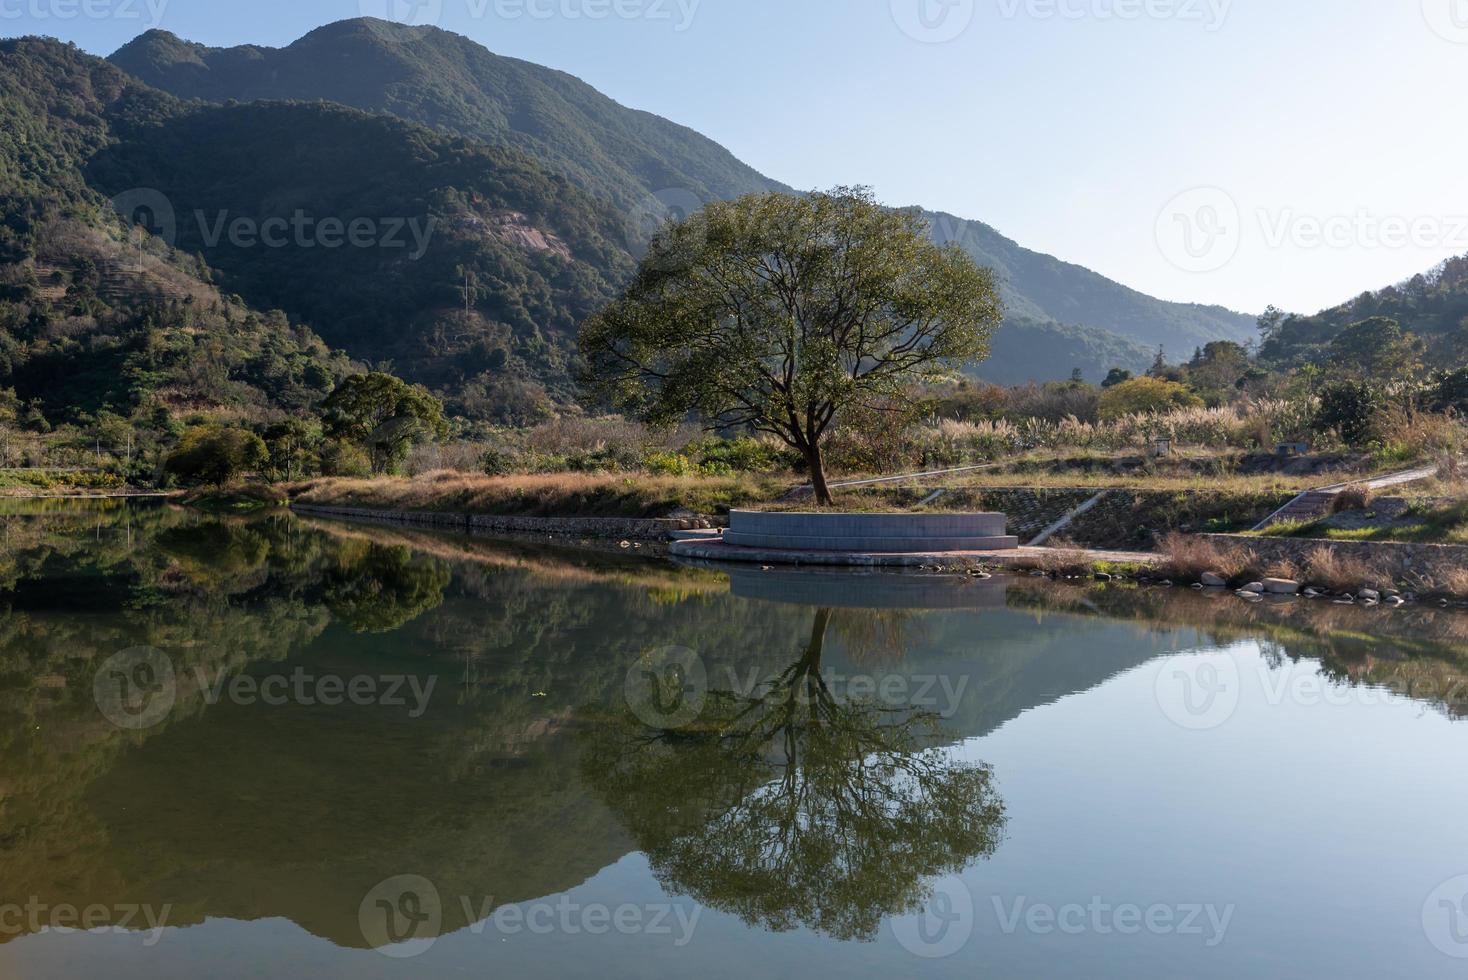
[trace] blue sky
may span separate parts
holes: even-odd
[[[988,222],[1026,246],[1060,256],[1165,299],[1221,303],[1254,313],[1269,303],[1308,312],[1422,271],[1448,255],[1468,253],[1468,136],[1453,98],[1468,76],[1468,0],[320,0],[0,0],[0,34],[48,33],[104,55],[151,25],[209,44],[283,45],[320,24],[366,13],[437,25],[472,37],[493,50],[572,72],[627,105],[654,111],[704,132],[768,175],[803,189],[864,182],[890,204],[917,204]]]

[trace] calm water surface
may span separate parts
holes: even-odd
[[[1300,603],[1257,605],[1175,591],[1066,587],[1036,581],[688,568],[653,559],[562,551],[282,517],[210,518],[159,505],[49,503],[9,507],[0,541],[0,977],[964,977],[1458,977],[1468,961],[1468,619],[1444,610],[1392,612]]]

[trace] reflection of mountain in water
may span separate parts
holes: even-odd
[[[731,590],[722,577],[656,563],[499,547],[482,541],[357,527],[323,530],[286,517],[215,520],[160,506],[75,505],[8,517],[0,562],[0,847],[8,893],[34,895],[45,903],[174,905],[173,923],[284,916],[340,946],[362,947],[358,903],[377,882],[406,873],[429,877],[446,897],[447,930],[466,926],[458,895],[498,906],[572,889],[631,850],[662,847],[684,890],[772,927],[798,921],[857,936],[872,926],[836,884],[822,892],[818,920],[734,893],[770,867],[729,861],[713,848],[717,801],[747,808],[769,797],[796,758],[806,778],[847,771],[860,744],[901,764],[958,739],[984,734],[1025,711],[1095,685],[1160,653],[1194,645],[1215,627],[1202,616],[1187,630],[1156,625],[1190,618],[1182,608],[1109,607],[1106,600],[1026,583],[940,578],[736,576]],[[587,779],[588,753],[623,744],[627,674],[648,651],[671,646],[696,649],[716,689],[732,678],[832,690],[814,701],[852,742],[822,741],[805,714],[781,714],[765,695],[747,753],[673,751],[615,784]],[[421,719],[398,707],[208,704],[208,680],[297,670],[341,676],[409,675],[438,686]],[[91,704],[91,680],[101,659],[139,644],[164,650],[180,671],[179,703],[166,723],[135,736],[110,727]],[[852,677],[898,678],[909,695],[933,678],[942,731],[915,730],[909,743],[876,730],[868,708],[845,697]],[[929,868],[902,847],[939,823],[877,824],[867,838],[889,864],[930,874],[988,853],[998,836],[976,837]],[[906,906],[921,896],[921,877],[871,877],[883,863],[852,860],[850,882],[868,882],[878,913]],[[933,769],[907,772],[937,798],[975,776]],[[813,622],[822,622],[820,657],[810,660]],[[826,614],[804,600],[838,597]],[[820,850],[791,851],[812,868]],[[793,739],[772,753],[770,732]]]

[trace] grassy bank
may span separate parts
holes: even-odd
[[[316,506],[435,512],[462,512],[511,517],[588,517],[661,518],[681,513],[712,514],[773,501],[789,489],[789,480],[753,475],[713,477],[612,474],[559,474],[492,477],[444,470],[412,478],[320,479],[286,486],[290,500]]]

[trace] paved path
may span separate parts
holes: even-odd
[[[1387,475],[1368,480],[1338,484],[1307,491],[1296,497],[1252,530],[1256,532],[1264,531],[1277,524],[1291,521],[1306,522],[1320,519],[1330,515],[1335,499],[1344,491],[1353,487],[1361,487],[1367,490],[1376,490],[1405,485],[1433,478],[1439,473],[1439,465],[1432,465]]]

